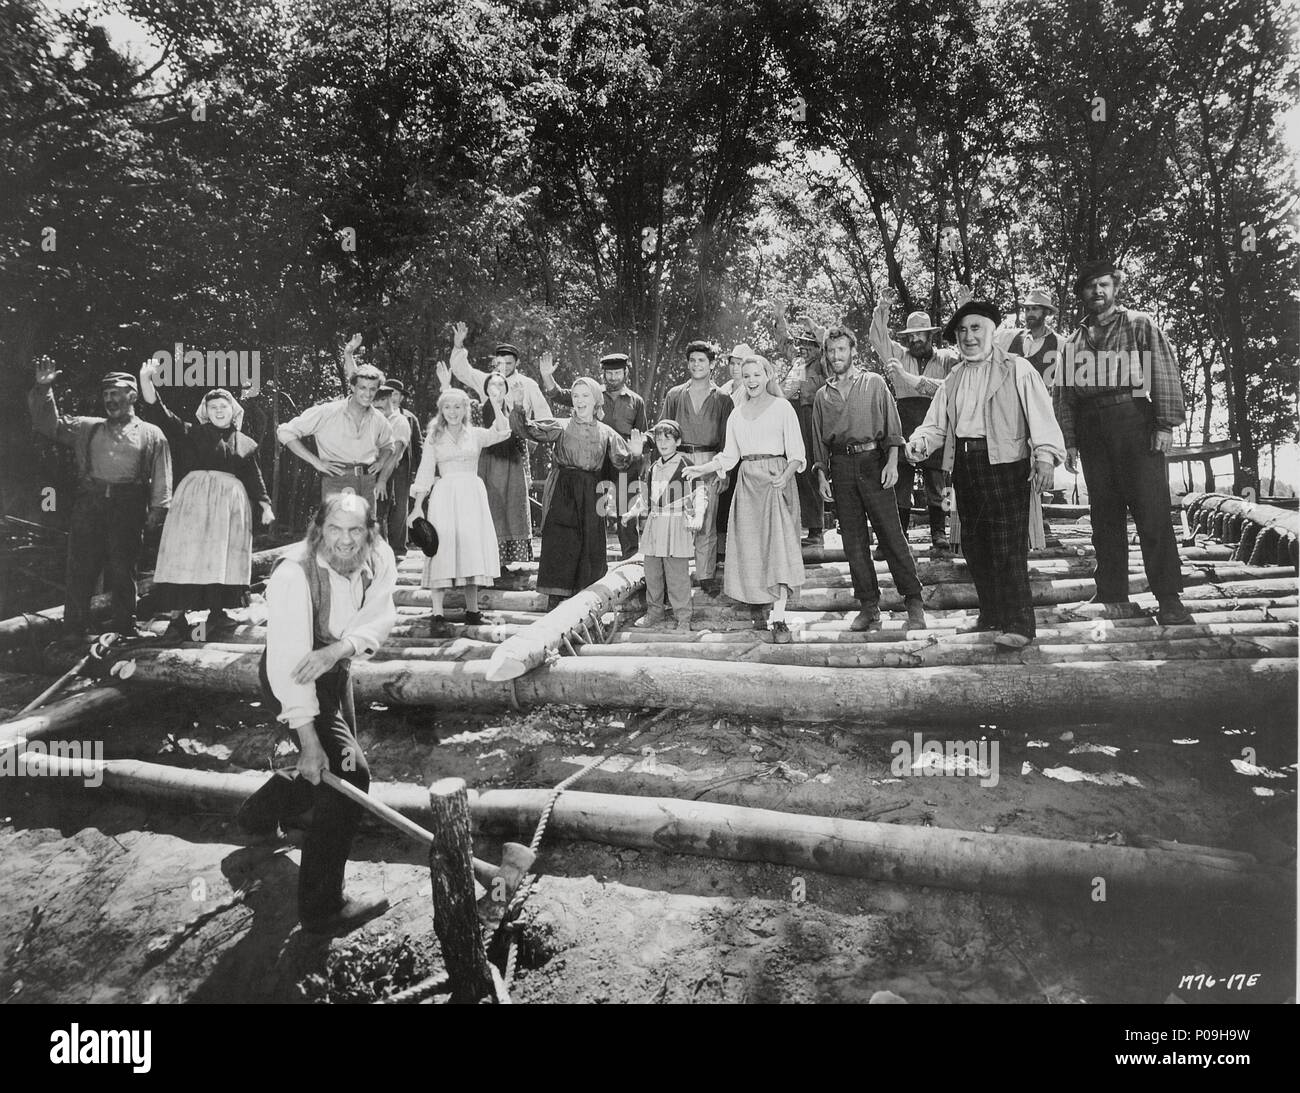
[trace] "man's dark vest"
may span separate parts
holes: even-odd
[[[1028,360],[1042,377],[1048,368],[1060,361],[1062,339],[1056,331],[1049,331],[1036,353],[1030,357],[1022,352],[1027,340],[1027,332],[1022,330],[1018,332],[1008,347],[1007,353],[1023,357]]]
[[[332,644],[334,640],[328,633],[328,622],[332,605],[329,579],[317,563],[314,553],[297,561],[305,574],[312,606],[313,620],[313,651]],[[282,708],[271,687],[267,670],[267,653],[264,646],[259,661],[259,678],[264,696],[272,706],[274,714],[278,716]],[[373,551],[366,562],[371,573],[375,572],[376,562]],[[363,571],[362,577],[363,593],[368,592],[371,580]],[[289,562],[290,558],[282,557],[274,565],[272,573],[282,564]],[[347,667],[351,661],[348,657],[339,662],[339,667]]]

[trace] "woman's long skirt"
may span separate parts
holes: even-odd
[[[427,588],[439,589],[470,584],[490,586],[500,575],[498,547],[484,484],[476,472],[460,470],[436,478],[427,506],[428,518],[438,533],[439,545],[437,554],[424,560],[422,585]]]
[[[501,563],[532,561],[532,529],[530,493],[531,480],[527,440],[521,437],[512,437],[481,451],[478,472],[484,483],[499,550]]]
[[[222,471],[198,470],[187,473],[175,490],[161,536],[151,598],[154,610],[167,611],[194,608],[240,607],[246,603],[251,577],[252,537],[252,508],[244,485],[236,476]]]
[[[597,509],[599,474],[568,467],[554,466],[546,485],[546,504],[542,522],[541,549],[536,589],[541,594],[570,596],[604,576],[607,571],[605,522]]]
[[[779,492],[771,484],[772,474],[783,471],[788,464],[784,456],[742,460],[735,468],[736,485],[728,525],[723,590],[727,596],[741,602],[756,604],[773,603],[779,596],[783,585],[792,591],[800,588],[805,578],[800,539],[800,515],[797,489],[793,476]]]

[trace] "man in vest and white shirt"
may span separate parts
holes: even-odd
[[[360,807],[321,780],[326,769],[365,792],[370,780],[368,764],[358,742],[350,662],[371,657],[386,640],[398,616],[393,599],[397,570],[392,550],[379,534],[370,504],[356,493],[339,493],[323,500],[303,542],[283,557],[266,584],[267,640],[261,668],[262,685],[279,717],[296,734],[301,752],[294,772],[279,771],[239,809],[238,825],[253,838],[274,839],[282,822],[310,811],[299,871],[298,908],[303,930],[320,934],[341,934],[386,911],[388,900],[349,898],[344,893],[344,870],[360,818]]]
[[[1000,327],[995,334],[995,343],[1010,354],[1027,359],[1050,388],[1054,374],[1047,376],[1048,369],[1059,361],[1065,340],[1048,322],[1049,315],[1055,316],[1057,309],[1047,288],[1037,287],[1031,290],[1023,304],[1026,325],[1022,328],[1012,327]],[[966,297],[959,296],[958,305],[964,304]]]

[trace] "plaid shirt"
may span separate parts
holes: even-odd
[[[1071,349],[1076,357],[1081,353],[1117,352],[1149,354],[1149,396],[1158,426],[1167,430],[1183,424],[1186,420],[1184,399],[1178,363],[1171,344],[1152,316],[1144,312],[1115,307],[1113,320],[1105,325],[1086,322],[1071,336],[1063,350],[1063,355]],[[1063,432],[1067,448],[1077,447],[1077,411],[1081,403],[1087,401],[1089,393],[1102,394],[1123,388],[1094,387],[1086,389],[1059,383],[1052,388],[1055,414]]]

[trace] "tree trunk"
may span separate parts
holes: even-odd
[[[1088,900],[1098,876],[1107,879],[1107,903],[1139,899],[1238,900],[1256,907],[1286,900],[1294,888],[1294,871],[1255,866],[1215,847],[1201,853],[1191,847],[1174,852],[1011,835],[830,818],[672,798],[639,797],[568,790],[555,801],[547,833],[562,838],[740,861],[758,861],[831,874],[1039,899]],[[29,771],[77,778],[102,772],[104,787],[139,798],[172,802],[183,808],[233,812],[261,783],[261,777],[176,768],[131,760],[115,760],[97,764],[41,757],[25,761]],[[552,795],[550,790],[491,790],[468,794],[475,831],[500,837],[532,832]],[[413,818],[430,817],[428,796],[417,786],[373,783],[370,793]],[[62,784],[53,778],[33,778],[31,789]]]
[[[624,563],[544,616],[525,631],[506,640],[492,656],[487,669],[487,678],[493,682],[515,679],[541,664],[559,649],[565,640],[582,639],[582,628],[599,630],[599,618],[644,588],[644,568],[638,563]]]
[[[1024,664],[1070,664],[1082,661],[1179,660],[1208,660],[1283,657],[1296,658],[1300,653],[1300,640],[1290,636],[1264,637],[1181,637],[1171,634],[1168,638],[1122,642],[1075,644],[1038,639],[1027,648],[1011,654],[992,643],[993,634],[987,634],[988,642],[949,645],[923,641],[863,644],[852,648],[825,643],[757,644],[742,650],[735,645],[683,642],[586,647],[578,651],[578,656],[636,656],[734,663],[754,663],[823,668],[900,668]]]
[[[1059,715],[1064,708],[1083,721],[1117,719],[1132,724],[1178,711],[1197,718],[1295,715],[1296,663],[1292,660],[1077,663],[1065,674],[1058,667],[1018,664],[956,668],[881,669],[861,671],[593,656],[562,659],[507,684],[489,682],[483,661],[458,664],[410,662],[356,663],[353,668],[358,701],[397,705],[482,708],[558,703],[600,707],[653,707],[813,722],[832,720],[902,724],[1022,723]],[[133,682],[187,686],[198,691],[258,696],[257,655],[199,650],[150,650],[139,653]]]
[[[556,804],[548,829],[563,838],[733,860],[756,861],[882,881],[1076,903],[1092,898],[1099,877],[1105,879],[1107,905],[1129,907],[1142,899],[1164,903],[1233,901],[1252,906],[1284,907],[1294,885],[1293,871],[1248,864],[1217,855],[1198,855],[1051,839],[820,817],[696,801],[566,791]],[[474,806],[477,827],[486,833],[503,835],[531,829],[546,800],[546,790],[491,790],[480,794]]]
[[[433,783],[429,790],[433,843],[429,850],[435,928],[451,984],[453,1002],[472,1004],[494,996],[494,986],[483,945],[477,910],[472,866],[470,814],[465,781],[457,778],[445,778]]]

